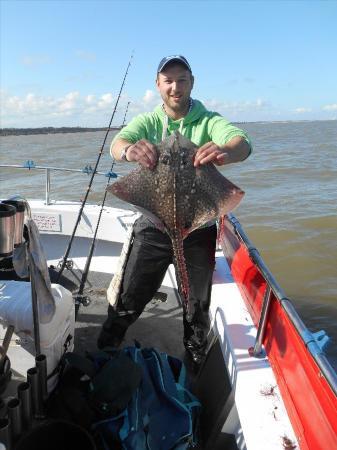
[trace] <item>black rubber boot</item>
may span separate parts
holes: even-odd
[[[106,330],[103,326],[97,340],[97,346],[99,349],[103,349],[107,347],[109,347],[118,348],[121,344],[124,338],[125,332],[124,332],[116,327],[113,328],[115,329]]]

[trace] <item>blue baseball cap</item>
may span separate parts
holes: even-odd
[[[190,66],[187,60],[184,56],[180,55],[172,55],[170,56],[164,57],[160,62],[158,67],[157,72],[158,73],[162,72],[166,65],[172,62],[177,62],[182,64],[192,73],[191,67]]]

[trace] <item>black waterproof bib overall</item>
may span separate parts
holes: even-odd
[[[160,287],[168,267],[173,261],[173,253],[171,240],[167,234],[160,231],[146,218],[142,216],[134,223],[134,239],[125,269],[121,291],[115,306],[108,305],[108,317],[103,326],[98,342],[99,347],[119,345],[122,340],[127,329],[140,315],[148,302],[150,302]],[[183,310],[184,342],[186,348],[204,351],[207,344],[207,336],[209,328],[209,319],[208,314],[215,259],[216,237],[217,233],[216,224],[193,231],[183,242],[190,287],[190,300],[192,315],[191,320],[187,321],[185,309]]]

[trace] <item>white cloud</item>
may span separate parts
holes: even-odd
[[[147,88],[144,95],[139,99],[133,99],[130,104],[129,110],[130,116],[134,116],[141,113],[150,111],[154,109],[161,101],[161,99],[159,93],[155,91],[148,89]]]
[[[89,105],[94,103],[95,99],[95,95],[91,94],[90,94],[86,96],[85,99],[85,103],[89,104]]]
[[[58,97],[46,96],[39,95],[32,92],[22,96],[11,95],[3,91],[1,93],[1,127],[18,127],[63,126],[79,125],[86,126],[104,126],[111,115],[115,101],[115,98],[112,93],[105,93],[98,96],[92,94],[82,95],[77,91],[72,91]],[[122,96],[116,117],[117,124],[119,124],[120,117],[124,112],[128,98]]]
[[[159,100],[159,94],[156,92],[152,90],[147,89],[144,96],[143,97],[143,102],[146,104],[153,103],[151,102],[155,101]]]
[[[326,105],[322,107],[323,110],[330,111],[336,111],[337,109],[337,103],[333,103],[335,104]]]
[[[77,91],[71,91],[59,96],[48,96],[40,95],[33,90],[25,95],[17,96],[1,90],[1,127],[18,127],[23,128],[49,126],[84,126],[93,127],[106,125],[114,109],[116,98],[111,92],[99,93],[90,93],[82,94]],[[301,107],[291,110],[280,109],[268,101],[260,97],[254,100],[232,101],[225,101],[217,99],[209,99],[203,102],[208,109],[218,112],[231,121],[287,120],[297,114],[308,113],[310,119],[322,118],[322,114],[329,115],[337,110],[337,104],[324,105],[325,113],[316,111],[309,108]],[[143,95],[138,98],[130,98],[127,93],[123,94],[120,99],[112,125],[120,125],[123,120],[127,104],[130,100],[130,105],[126,119],[127,123],[133,117],[140,113],[151,111],[161,102],[160,95],[156,90],[146,89]]]
[[[80,96],[79,92],[75,91],[76,92],[71,92],[67,94],[62,98],[56,101],[57,112],[62,112],[64,111],[69,112],[75,109],[77,105],[78,99],[79,101]]]
[[[55,107],[55,102],[52,98],[48,97],[40,97],[33,93],[29,93],[22,97],[16,96],[7,96],[6,94],[2,94],[2,102],[1,113],[6,119],[6,115],[14,115],[21,116],[27,114],[42,114],[47,111]]]
[[[102,95],[101,95],[98,101],[97,106],[98,108],[103,109],[113,104],[114,100],[114,98],[112,94],[111,93],[107,93]]]
[[[108,92],[98,95],[93,93],[82,95],[77,91],[72,91],[60,96],[44,96],[31,92],[22,96],[11,95],[3,91],[1,105],[1,127],[18,127],[65,126],[79,125],[84,126],[105,126],[111,115],[116,101],[116,97],[112,93]],[[120,99],[113,124],[118,125],[122,122],[126,109],[126,105],[130,100],[130,104],[126,120],[128,121],[134,116],[140,113],[152,110],[161,101],[158,92],[147,89],[144,94],[138,99],[130,99],[127,94],[123,94]]]
[[[1,108],[2,127],[23,127],[58,126],[104,126],[111,115],[116,100],[112,93],[105,93],[98,95],[93,93],[82,95],[77,91],[73,91],[58,97],[42,96],[32,92],[24,96],[14,96],[4,93]],[[258,98],[252,101],[232,102],[221,101],[214,99],[208,100],[204,102],[207,108],[218,112],[231,120],[254,120],[259,112],[269,117],[270,106],[265,100]],[[127,103],[131,101],[126,120],[128,121],[137,114],[153,110],[161,101],[159,93],[148,88],[140,98],[132,99],[126,94],[122,95],[112,125],[118,125],[123,121]]]
[[[233,115],[235,116],[239,114],[263,110],[267,108],[269,104],[268,102],[260,98],[255,99],[257,100],[249,101],[245,101],[231,102],[221,101],[213,99],[204,101],[205,106],[209,109],[221,113]]]
[[[297,113],[307,113],[312,111],[312,109],[310,108],[303,107],[299,107],[294,110]]]

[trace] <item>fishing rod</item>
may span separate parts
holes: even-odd
[[[127,111],[128,113],[128,108],[130,104],[130,100],[127,104],[127,105],[124,116],[122,124],[122,127],[124,127],[126,121]]]
[[[113,161],[110,170],[108,179],[99,214],[94,234],[88,256],[86,262],[84,270],[82,274],[80,285],[77,293],[75,296],[75,319],[77,316],[78,311],[81,304],[88,304],[88,299],[83,293],[84,289],[87,279],[92,258],[95,247],[96,239],[102,214],[106,199],[107,193],[107,189],[110,183],[110,179],[114,177],[112,171],[115,163],[115,159],[113,157]],[[127,105],[122,125],[122,128],[125,124],[126,117],[130,101],[127,104]]]
[[[70,239],[65,253],[62,260],[59,264],[60,268],[56,282],[59,282],[61,276],[64,269],[68,263],[68,258],[73,241],[76,232],[82,216],[83,210],[87,200],[99,162],[103,153],[104,146],[106,142],[109,133],[113,118],[114,118],[120,98],[125,82],[131,63],[133,57],[133,53],[132,53],[126,70],[124,76],[121,86],[114,108],[113,112],[110,119],[109,125],[104,138],[103,143],[100,149],[94,169],[92,173],[90,181],[83,201],[82,202],[77,218],[72,234]]]

